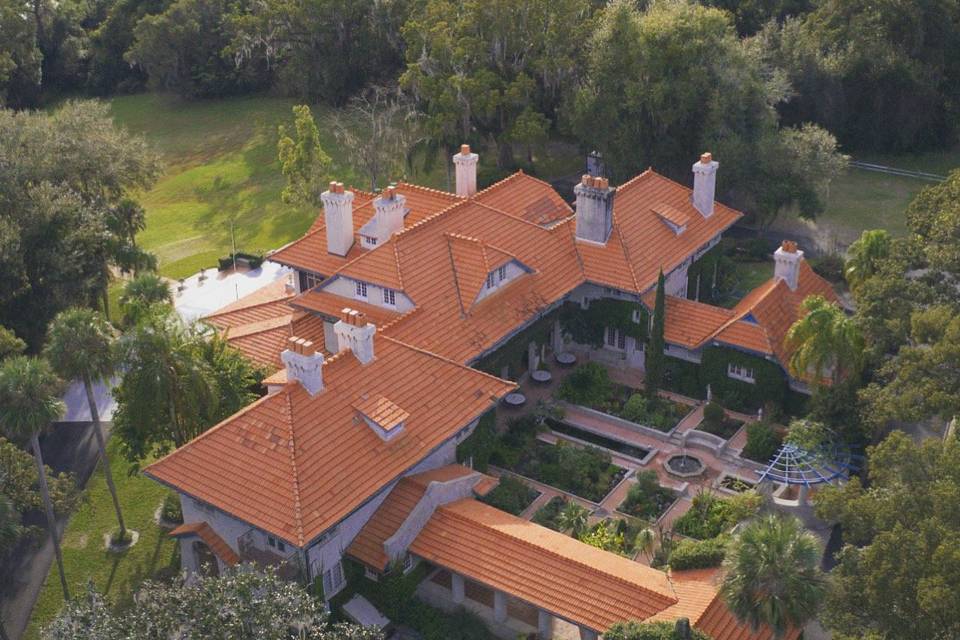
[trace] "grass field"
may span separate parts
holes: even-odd
[[[300,236],[309,226],[317,213],[306,208],[285,205],[279,200],[284,181],[276,159],[277,125],[292,122],[292,101],[278,98],[256,97],[209,101],[183,102],[163,95],[145,94],[113,98],[111,104],[115,122],[144,137],[163,157],[166,173],[141,200],[147,212],[147,229],[138,237],[143,246],[158,256],[162,275],[180,279],[204,267],[215,266],[217,258],[228,254],[232,246],[231,227],[239,250],[255,252],[276,248]],[[327,135],[323,123],[331,115],[329,108],[315,106],[312,110],[321,130],[322,146],[334,161],[332,176],[348,184],[365,184],[365,177],[337,160],[343,157],[332,135]],[[442,186],[445,177],[442,165],[415,174],[416,181],[431,186]]]
[[[896,235],[903,235],[907,231],[904,214],[906,207],[920,190],[935,183],[919,179],[890,175],[851,167],[845,174],[832,185],[826,211],[818,220],[818,224],[831,227],[836,233],[839,240],[847,243],[857,238],[864,229],[884,228]],[[960,149],[950,152],[935,152],[894,156],[884,155],[856,156],[858,160],[904,169],[945,175],[953,169],[960,168]]]
[[[88,484],[85,501],[70,520],[62,540],[65,568],[72,596],[82,595],[89,580],[96,588],[120,605],[128,604],[138,584],[160,570],[179,571],[179,557],[177,543],[158,527],[152,518],[168,491],[157,483],[141,475],[127,475],[127,466],[112,442],[110,448],[114,479],[128,528],[139,532],[140,536],[136,545],[121,554],[105,551],[103,535],[115,529],[117,525],[111,498],[101,468],[97,469]],[[62,594],[55,564],[48,573],[23,640],[38,640],[42,627],[55,617],[63,605]]]

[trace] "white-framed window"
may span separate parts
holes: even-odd
[[[368,236],[362,236],[364,244],[372,247],[377,245],[378,241],[376,237]]]
[[[489,272],[487,276],[486,281],[486,288],[490,289],[494,288],[495,284],[495,276],[493,272]]]
[[[345,585],[345,581],[342,563],[338,561],[335,565],[325,571],[322,576],[324,597],[328,600],[339,592]]]
[[[755,383],[754,369],[733,363],[728,363],[728,377],[752,384]]]
[[[417,562],[413,555],[408,552],[404,559],[403,568],[403,573],[407,574],[415,568],[417,564]]]
[[[324,278],[315,274],[301,271],[299,275],[300,288],[301,292],[308,291],[316,287],[323,282]]]
[[[357,298],[363,299],[367,299],[368,294],[367,283],[363,282],[357,281],[355,283],[355,290]]]
[[[506,265],[503,265],[497,268],[497,279],[498,283],[506,279]]]
[[[382,289],[383,299],[384,304],[391,306],[396,306],[396,291],[391,289],[385,288]]]
[[[632,321],[635,323],[639,324],[641,320],[641,313],[639,308],[635,308],[632,312]]]
[[[605,332],[605,344],[609,349],[625,350],[625,334],[617,329],[609,327],[606,327]]]
[[[366,578],[372,581],[377,582],[379,581],[379,573],[373,570],[368,567],[364,567],[364,574]]]

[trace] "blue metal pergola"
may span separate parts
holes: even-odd
[[[813,453],[793,444],[788,443],[781,446],[764,471],[757,473],[759,477],[758,484],[768,480],[777,483],[810,486],[831,482],[838,479],[847,479],[850,473],[860,470],[863,457],[853,454],[848,445],[833,443],[822,445]]]

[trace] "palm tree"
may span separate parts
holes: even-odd
[[[154,273],[144,273],[137,276],[125,285],[124,290],[119,301],[123,311],[123,317],[122,321],[124,326],[132,326],[144,314],[146,309],[155,304],[172,304],[173,298],[169,285],[161,277]]]
[[[755,631],[762,625],[769,625],[776,638],[781,638],[789,629],[801,627],[814,617],[826,594],[827,581],[819,567],[821,548],[816,538],[805,530],[797,518],[772,514],[747,524],[728,547],[721,592],[730,609],[741,622],[749,624]]]
[[[107,484],[112,497],[119,526],[119,538],[122,542],[126,537],[126,529],[112,474],[93,388],[94,381],[108,380],[115,371],[113,348],[113,333],[109,324],[102,315],[89,309],[73,308],[62,312],[55,317],[49,328],[44,354],[49,362],[53,363],[58,374],[65,380],[80,379],[83,383]]]
[[[859,370],[864,346],[864,341],[855,320],[847,315],[841,308],[818,294],[806,298],[801,304],[802,316],[790,327],[785,340],[786,346],[794,350],[789,363],[790,373],[798,379],[812,378],[811,382],[815,387],[821,383],[825,372],[829,372],[832,381],[836,382]]]
[[[865,230],[859,239],[848,248],[848,258],[845,265],[845,278],[853,290],[860,284],[879,270],[880,263],[889,256],[892,244],[891,236],[886,230],[878,229],[874,230]]]
[[[589,510],[575,502],[571,501],[563,508],[558,517],[558,524],[562,531],[570,531],[573,537],[579,538],[580,534],[585,530],[589,514]]]
[[[648,558],[650,558],[655,546],[656,538],[655,532],[650,528],[644,528],[639,531],[635,539],[634,548]]]
[[[45,508],[47,523],[57,562],[64,599],[69,601],[69,592],[64,570],[62,554],[59,542],[39,440],[39,435],[63,414],[64,406],[61,398],[62,384],[45,360],[23,356],[17,356],[5,360],[0,366],[0,428],[10,437],[29,440],[33,450],[41,493]]]

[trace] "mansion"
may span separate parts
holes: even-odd
[[[334,181],[322,196],[323,213],[304,236],[269,256],[295,274],[221,309],[205,319],[253,360],[269,368],[268,394],[146,469],[148,476],[180,493],[185,524],[177,529],[185,569],[196,570],[206,561],[222,567],[249,560],[285,559],[322,584],[324,596],[330,600],[346,586],[345,560],[360,564],[370,579],[423,562],[449,571],[451,600],[462,603],[471,584],[491,591],[495,620],[506,621],[515,602],[537,609],[540,638],[551,638],[555,618],[578,627],[582,639],[598,638],[616,621],[686,619],[716,640],[770,640],[772,631],[741,626],[722,602],[715,579],[698,571],[666,573],[591,546],[479,502],[498,480],[457,464],[455,451],[484,415],[515,389],[524,371],[538,367],[548,347],[557,353],[576,342],[559,320],[561,309],[589,309],[594,302],[614,300],[630,306],[636,330],[611,321],[599,334],[598,358],[610,365],[644,370],[645,334],[661,271],[665,280],[665,355],[685,366],[722,366],[726,389],[776,388],[783,393],[806,393],[806,384],[788,375],[789,349],[784,340],[805,296],[816,294],[837,300],[829,284],[812,271],[795,243],[785,241],[775,254],[775,275],[728,310],[699,302],[691,268],[743,214],[714,201],[719,164],[706,152],[693,166],[693,190],[648,170],[615,188],[604,177],[582,176],[573,209],[548,184],[520,172],[478,192],[476,155],[465,144],[455,157],[456,194],[402,183],[375,194],[351,190]],[[548,322],[545,344],[527,343],[527,329]],[[520,339],[520,358],[497,359]]]

